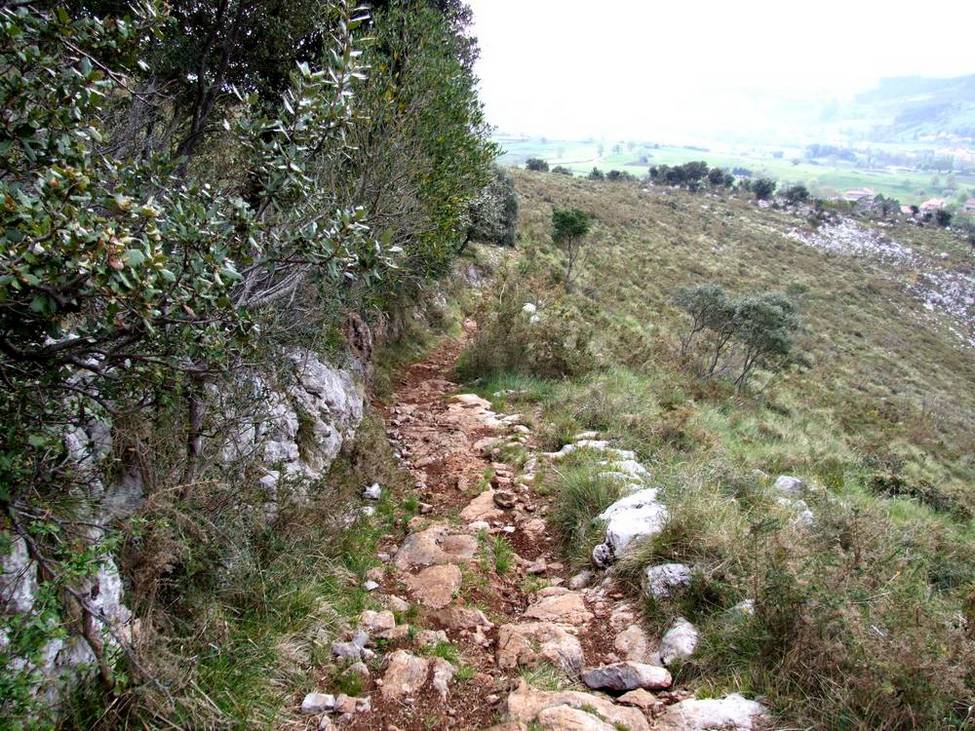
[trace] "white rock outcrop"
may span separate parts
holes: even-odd
[[[694,625],[682,617],[677,617],[662,637],[658,651],[664,665],[668,666],[677,661],[686,659],[692,656],[697,647],[699,639],[699,632]]]
[[[657,499],[658,491],[654,488],[645,488],[618,500],[597,516],[607,524],[605,541],[593,551],[593,560],[599,566],[604,566],[621,556],[634,541],[654,535],[662,529],[668,517],[668,509]]]
[[[646,594],[655,599],[663,599],[671,597],[677,590],[689,586],[692,580],[692,569],[683,563],[669,563],[646,567],[644,574],[643,587]]]
[[[736,693],[717,699],[688,699],[670,706],[660,719],[657,728],[663,731],[709,731],[713,729],[748,731],[758,728],[762,718],[768,715],[765,707]]]

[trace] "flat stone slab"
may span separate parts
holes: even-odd
[[[595,689],[606,689],[617,692],[634,690],[639,688],[651,690],[659,690],[667,688],[672,684],[671,674],[664,667],[629,661],[625,661],[588,669],[583,672],[581,677],[583,682],[589,687]]]
[[[761,719],[767,715],[765,707],[755,701],[749,700],[737,693],[718,699],[689,699],[670,706],[659,720],[657,728],[663,731],[709,731],[713,729],[723,729],[745,731],[751,731],[760,727]]]
[[[400,570],[449,563],[464,563],[472,560],[477,548],[476,536],[454,533],[445,525],[434,525],[425,529],[408,535],[394,557],[394,563]]]
[[[579,640],[563,626],[547,622],[531,622],[522,624],[507,624],[499,627],[497,649],[497,661],[500,668],[507,670],[520,666],[534,667],[541,662],[547,662],[558,667],[571,674],[579,673],[583,663],[583,651]]]
[[[637,708],[617,705],[604,695],[575,691],[544,691],[532,689],[523,678],[517,689],[508,695],[506,704],[508,716],[512,722],[527,724],[537,720],[540,714],[545,710],[564,706],[579,710],[595,710],[598,715],[593,717],[613,727],[625,728],[629,731],[650,731],[650,727],[643,713]]]
[[[381,691],[384,698],[394,700],[417,693],[426,682],[429,670],[429,659],[418,657],[404,650],[399,650],[391,654],[389,662],[383,678],[383,683]]]
[[[484,491],[477,496],[460,512],[460,519],[468,523],[480,520],[486,521],[499,520],[503,514],[502,510],[496,505],[494,501],[495,492],[492,488]]]
[[[636,624],[632,624],[615,636],[613,646],[618,655],[626,660],[653,665],[661,665],[660,659],[651,640],[643,628]]]
[[[411,594],[423,605],[435,609],[446,607],[460,587],[462,582],[462,575],[458,566],[451,563],[431,566],[422,570],[419,574],[407,577],[405,582]]]
[[[566,705],[562,705],[543,709],[536,717],[535,724],[543,731],[617,731],[619,727],[606,723],[587,709],[576,708]]]
[[[567,591],[560,594],[545,596],[526,610],[524,617],[543,621],[573,625],[579,625],[587,623],[593,618],[593,614],[586,608],[582,595],[577,592]]]

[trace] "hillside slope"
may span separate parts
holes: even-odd
[[[644,601],[643,627],[657,638],[680,616],[695,624],[701,638],[693,654],[671,669],[676,683],[706,697],[735,691],[765,699],[784,727],[899,728],[967,727],[975,694],[972,635],[975,563],[973,431],[975,364],[971,342],[971,256],[965,243],[944,230],[845,218],[813,229],[802,214],[763,207],[744,197],[707,195],[517,171],[522,214],[518,248],[477,313],[478,335],[461,358],[460,373],[499,410],[536,413],[539,446],[556,451],[582,431],[632,452],[647,468],[668,516],[663,526],[642,527],[623,550],[603,519],[618,513],[626,490],[607,477],[597,452],[582,449],[557,465],[543,466],[533,488],[553,499],[555,531],[569,565],[612,564],[611,574]],[[787,368],[761,372],[739,393],[720,369],[712,379],[700,376],[695,357],[681,357],[681,340],[690,322],[672,300],[680,286],[717,283],[732,295],[784,292],[797,306],[803,323]],[[585,259],[571,292],[561,284],[562,256],[550,236],[553,207],[577,206],[595,216]],[[688,578],[662,594],[655,579],[673,572]]]

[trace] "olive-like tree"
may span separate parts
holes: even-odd
[[[566,290],[571,290],[574,270],[583,253],[585,238],[591,228],[591,216],[586,212],[576,208],[554,209],[552,216],[552,241],[565,252],[566,261],[565,263],[564,282]]]
[[[768,178],[760,178],[752,182],[751,189],[757,200],[768,200],[774,194],[776,187],[776,182]]]

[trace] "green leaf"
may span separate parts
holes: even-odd
[[[132,267],[137,267],[145,261],[146,257],[144,253],[137,249],[129,249],[124,254],[124,259],[127,264]]]

